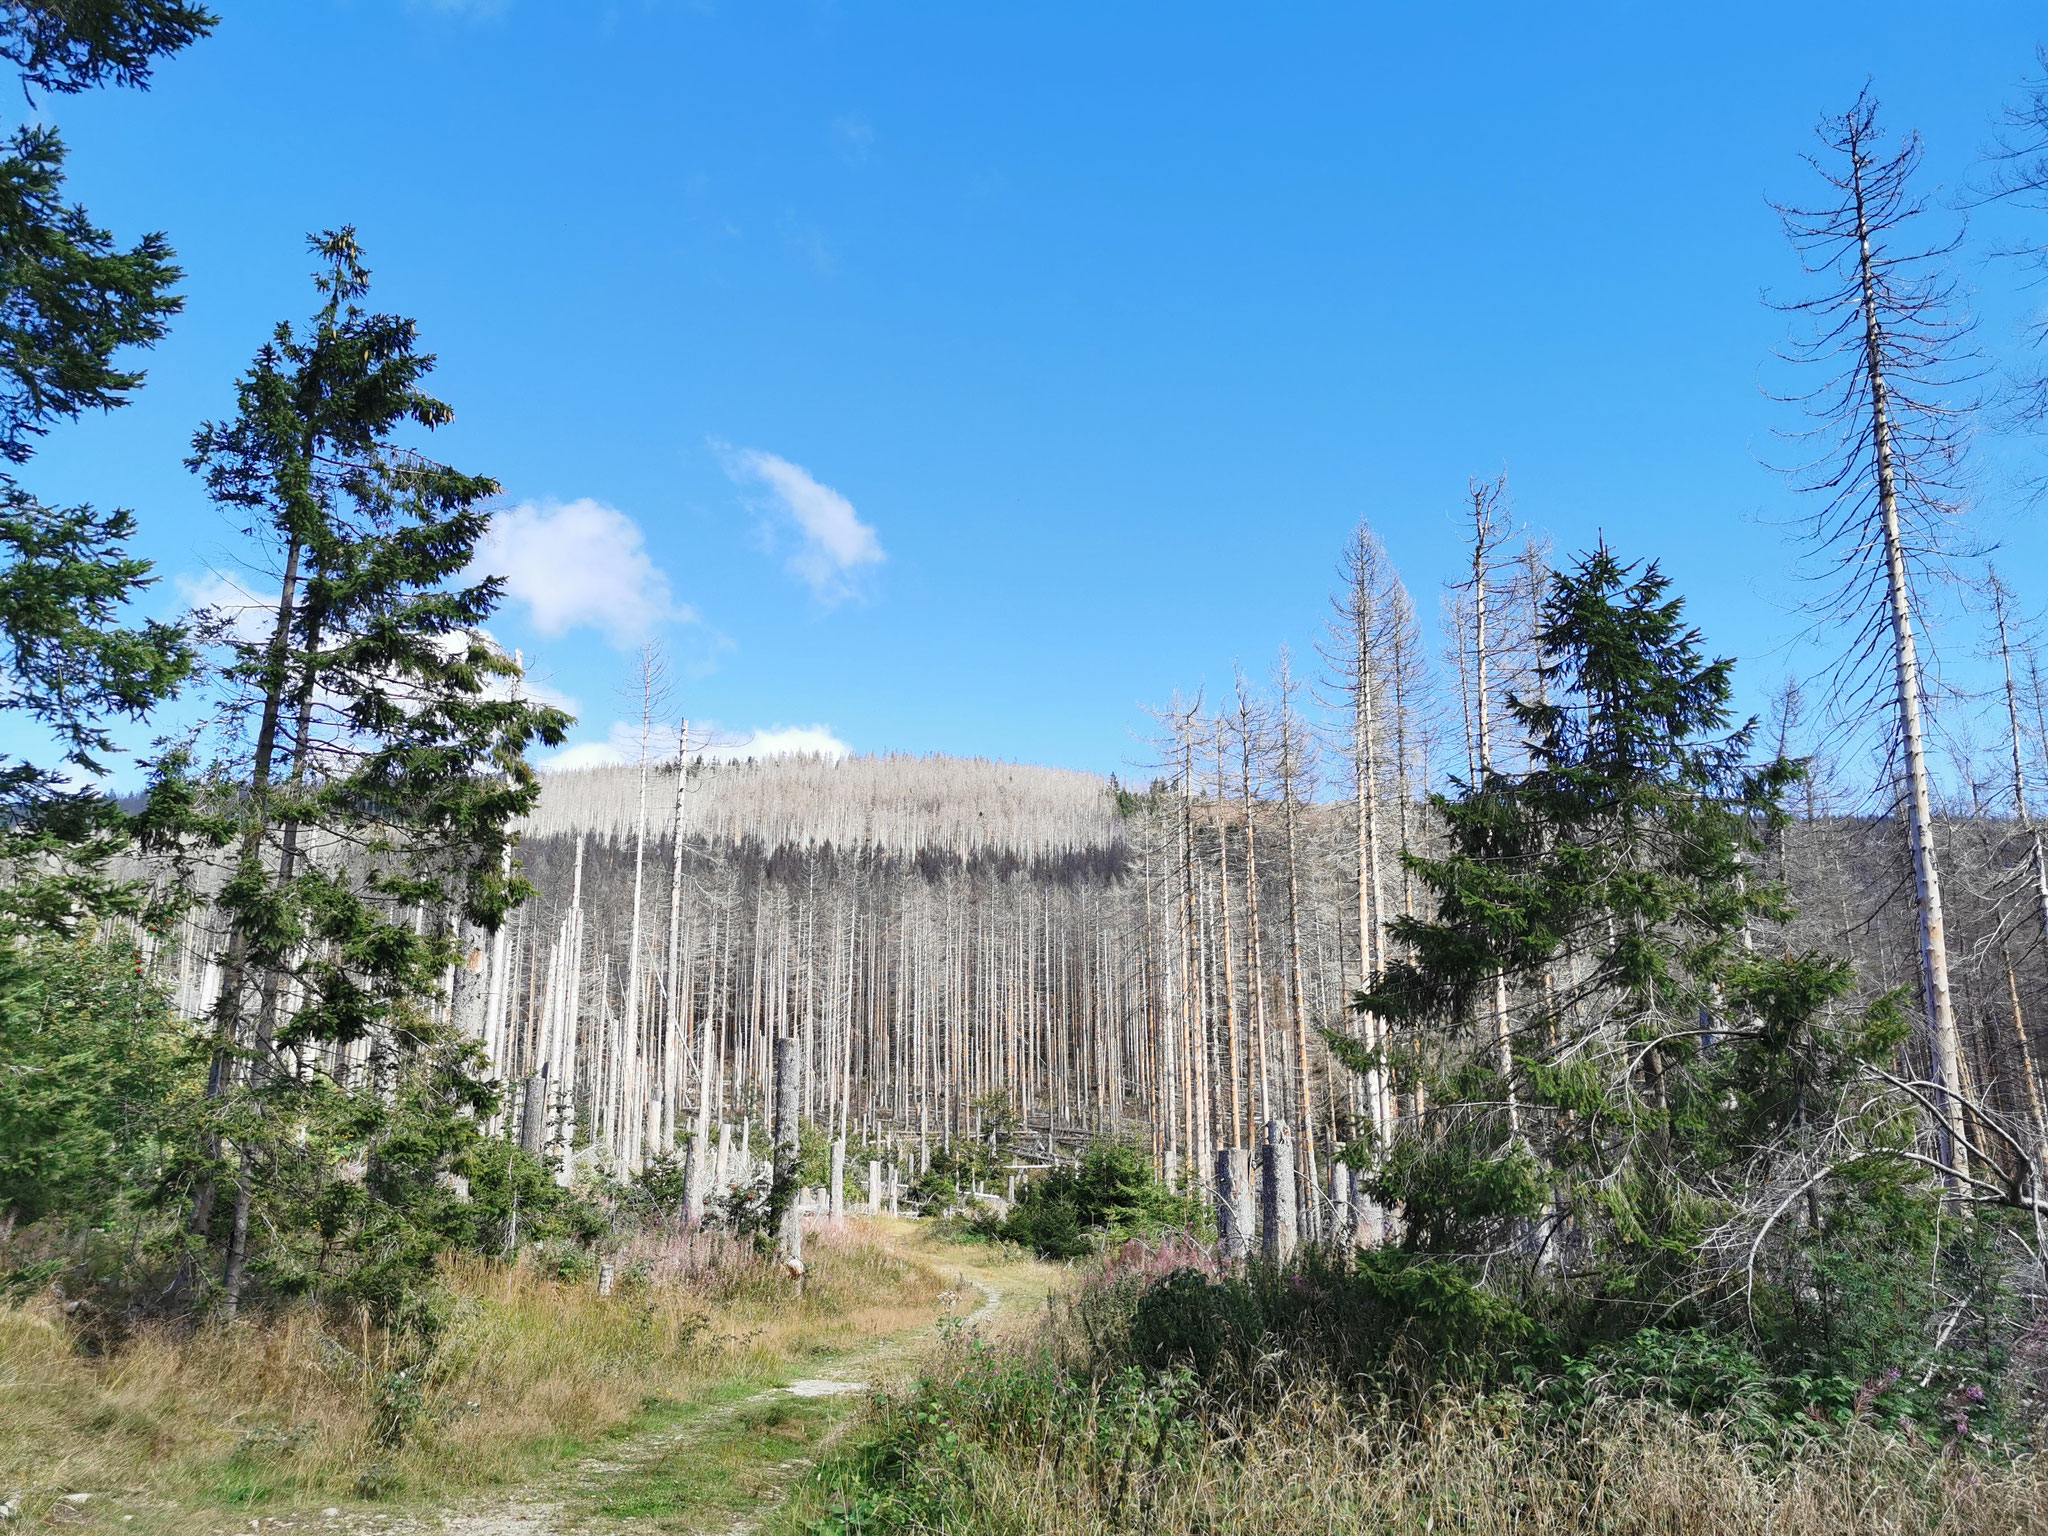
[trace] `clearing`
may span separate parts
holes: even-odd
[[[444,1531],[452,1536],[584,1536],[648,1531],[739,1535],[756,1530],[793,1485],[850,1426],[873,1389],[886,1388],[909,1374],[942,1328],[992,1329],[1034,1315],[1060,1275],[1056,1267],[1005,1257],[984,1248],[935,1244],[910,1232],[889,1239],[949,1278],[939,1321],[806,1361],[788,1380],[764,1391],[754,1382],[715,1382],[686,1402],[658,1405],[630,1432],[613,1438],[600,1452],[532,1483],[430,1510],[357,1507],[335,1515],[279,1515],[241,1528],[251,1531],[303,1530],[345,1532],[355,1536]]]

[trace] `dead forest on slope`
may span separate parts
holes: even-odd
[[[1140,1139],[1165,1169],[1203,1177],[1218,1146],[1245,1144],[1255,1126],[1309,1105],[1301,1142],[1328,1155],[1369,1124],[1368,1086],[1323,1046],[1321,1027],[1358,1028],[1345,1004],[1363,979],[1356,802],[1322,800],[1288,809],[1273,792],[1181,794],[1166,778],[1135,794],[1105,779],[937,757],[693,766],[680,798],[675,764],[649,766],[647,839],[636,838],[637,769],[600,769],[552,776],[520,858],[539,891],[480,961],[489,970],[487,1044],[502,1081],[544,1080],[545,1124],[531,1133],[567,1167],[570,1150],[622,1175],[678,1148],[696,1123],[761,1122],[777,1038],[802,1041],[807,1118],[918,1168],[957,1139],[978,1136],[991,1103],[1007,1104],[1029,1127],[1032,1159],[1101,1135]],[[2038,926],[2029,920],[2031,837],[2012,818],[1955,813],[1940,822],[1970,1088],[2038,1135],[2048,973]],[[1757,943],[1833,949],[1854,961],[1866,994],[1917,986],[1911,883],[1896,819],[1830,815],[1812,798],[1771,847],[1768,871],[1792,889],[1800,917]],[[1391,831],[1366,879],[1387,911],[1412,910],[1417,894],[1400,854],[1433,842],[1428,804],[1411,796],[1388,815]],[[640,870],[640,965],[631,963],[636,863]],[[205,976],[190,974],[190,1007],[204,1008]],[[1419,1107],[1396,1086],[1397,1118]]]

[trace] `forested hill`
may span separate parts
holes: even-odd
[[[606,1159],[632,1166],[679,1143],[694,1119],[708,1041],[713,1121],[760,1102],[776,1037],[797,1035],[807,1060],[807,1114],[851,1138],[927,1150],[975,1129],[975,1102],[995,1095],[1032,1125],[1073,1134],[1135,1133],[1194,1162],[1279,1106],[1306,1100],[1324,1136],[1341,1140],[1361,1117],[1356,1078],[1328,1061],[1315,1026],[1341,1020],[1359,979],[1359,838],[1355,802],[1129,795],[1091,774],[981,760],[895,755],[693,766],[681,795],[673,763],[649,765],[642,841],[642,772],[631,765],[550,775],[518,855],[539,896],[515,914],[487,961],[497,980],[487,1044],[507,1079],[543,1071],[598,1114]],[[1773,840],[1769,871],[1787,882],[1801,913],[1780,939],[1854,958],[1867,996],[1914,983],[1909,903],[1898,886],[1896,826],[1824,816],[1797,819]],[[1960,878],[1950,900],[1973,1078],[2024,1117],[2033,1048],[2007,1003],[2009,954],[2024,989],[2041,958],[2024,945],[2001,946],[1997,891],[2010,881],[2010,825],[1968,817],[1941,821],[1942,842]],[[1403,844],[1433,849],[1441,833],[1420,803],[1393,811],[1376,862],[1384,911],[1415,911],[1420,897],[1400,859]]]
[[[804,1042],[806,1115],[860,1137],[943,1146],[969,1125],[973,1100],[999,1092],[1027,1116],[1075,1130],[1123,1126],[1148,1090],[1149,998],[1159,979],[1145,951],[1146,889],[1168,866],[1139,823],[1120,815],[1114,784],[1092,774],[971,758],[888,756],[693,765],[683,780],[672,762],[551,774],[522,838],[521,866],[540,894],[517,913],[489,957],[495,1003],[486,1043],[508,1079],[544,1072],[596,1109],[605,1156],[631,1167],[675,1144],[698,1104],[708,1041],[710,1118],[737,1117],[763,1093],[774,1039],[793,1034]]]
[[[1070,770],[955,757],[890,754],[844,758],[802,757],[693,766],[685,792],[682,823],[692,836],[730,842],[754,842],[764,847],[871,849],[902,857],[938,850],[962,856],[994,852],[1025,858],[1105,849],[1121,842],[1111,784],[1095,775]],[[556,772],[547,776],[539,806],[523,830],[529,839],[581,832],[615,840],[634,836],[639,823],[644,775],[633,765]],[[678,773],[673,762],[650,768],[645,784],[650,828],[664,838],[674,822]]]

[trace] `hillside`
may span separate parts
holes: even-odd
[[[964,857],[993,853],[1028,858],[1111,847],[1120,841],[1110,784],[1097,776],[1070,770],[955,757],[892,754],[839,759],[804,757],[693,766],[681,821],[689,835],[716,842],[754,842],[766,849],[832,847],[910,857],[932,850]],[[530,839],[583,833],[616,841],[633,836],[638,820],[642,775],[635,766],[560,771],[546,776],[540,805],[523,829]],[[671,824],[679,774],[674,764],[664,762],[646,774],[650,824],[665,836]]]

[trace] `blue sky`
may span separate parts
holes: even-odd
[[[578,742],[605,740],[634,642],[662,638],[683,675],[680,707],[729,733],[815,729],[858,750],[952,751],[1115,771],[1142,757],[1140,705],[1313,643],[1338,545],[1361,515],[1379,528],[1428,616],[1460,556],[1456,519],[1468,475],[1508,472],[1517,515],[1571,551],[1602,531],[1625,552],[1661,557],[1717,648],[1739,654],[1758,694],[1794,664],[1786,486],[1763,464],[1790,415],[1763,392],[1785,325],[1758,297],[1800,279],[1764,197],[1805,194],[1812,123],[1874,77],[1890,123],[1928,136],[1930,189],[1965,174],[2048,27],[2023,5],[1121,6],[219,0],[220,32],[165,68],[151,94],[103,92],[53,105],[73,147],[73,191],[115,231],[167,230],[187,267],[188,306],[135,407],[55,434],[26,478],[44,496],[134,507],[169,606],[234,571],[240,542],[180,463],[195,424],[228,411],[232,380],[274,322],[310,309],[306,231],[353,221],[371,257],[378,305],[417,317],[457,416],[432,451],[506,487],[499,556],[520,578],[500,631],[583,716]],[[1987,444],[1979,518],[2035,601],[2044,540],[2009,488],[2014,450]],[[1973,253],[2012,225],[1989,214],[1960,269],[1993,353],[2009,352],[2030,295]]]

